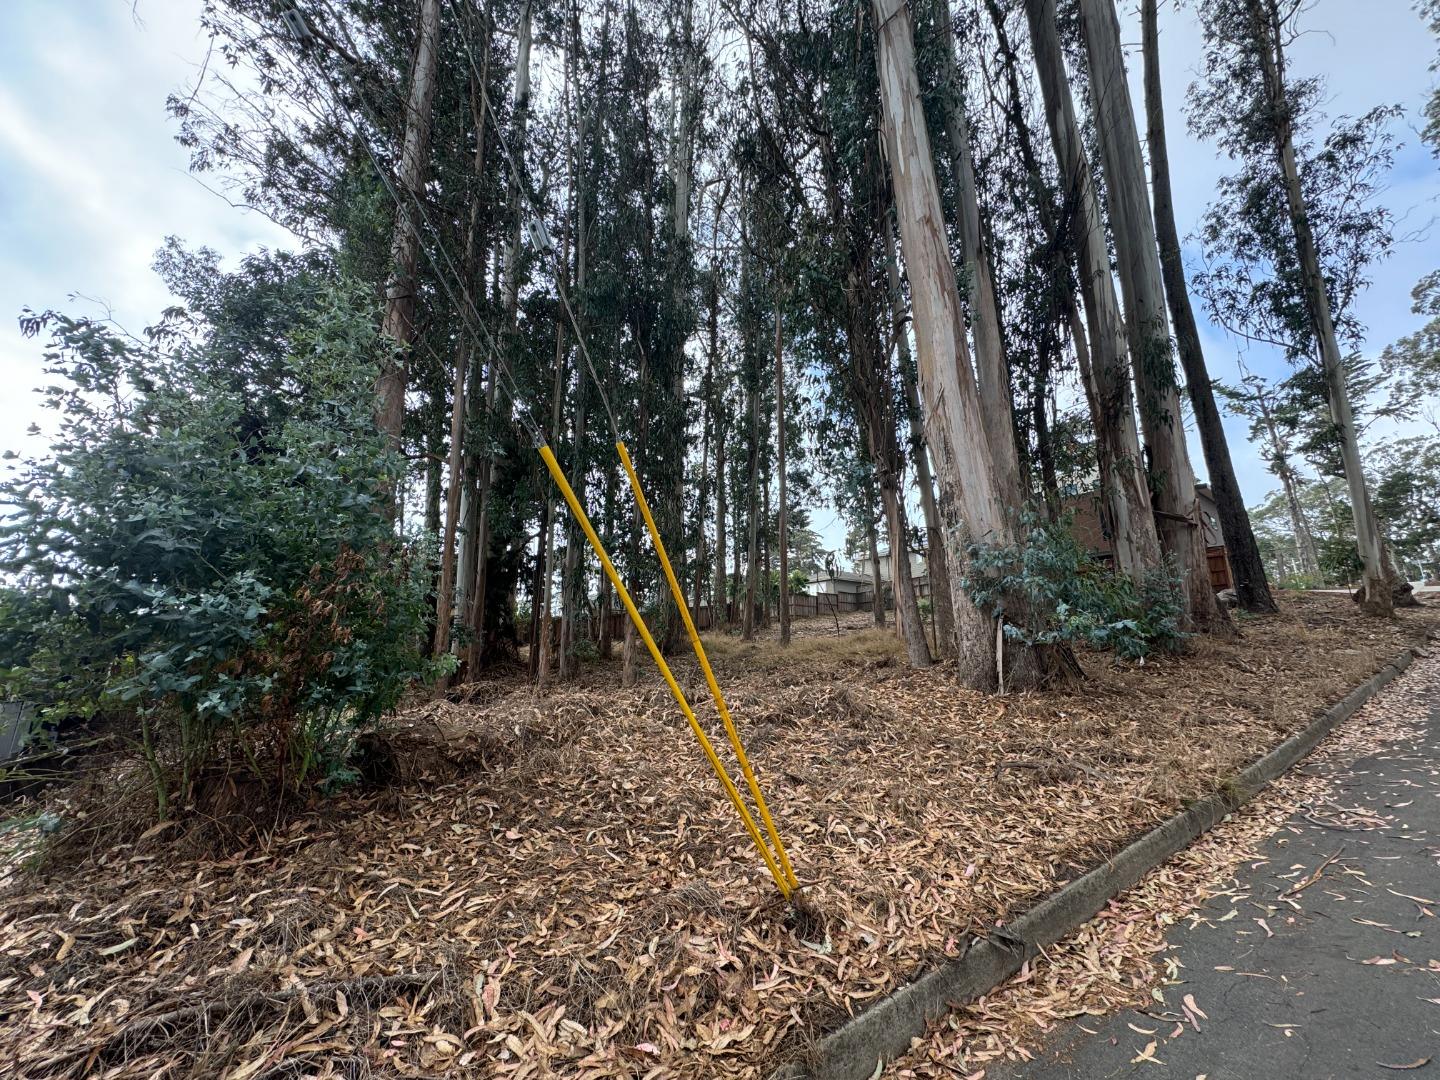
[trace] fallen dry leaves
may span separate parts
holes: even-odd
[[[946,671],[910,672],[885,634],[815,635],[782,655],[773,645],[717,648],[721,678],[798,870],[825,924],[796,932],[658,679],[622,689],[611,667],[540,699],[512,680],[477,686],[471,703],[434,702],[407,713],[389,740],[395,784],[322,802],[255,843],[217,858],[187,857],[165,830],[70,865],[14,875],[0,902],[0,1076],[224,1077],[240,1080],[285,1076],[758,1077],[918,973],[959,953],[969,936],[1003,923],[1276,743],[1433,626],[1428,612],[1408,612],[1394,624],[1363,621],[1343,598],[1304,598],[1278,618],[1246,623],[1244,642],[1200,642],[1191,655],[1131,666],[1085,657],[1092,679],[1072,690],[992,699],[958,690]],[[898,1069],[920,1075],[971,1075],[996,1056],[1016,1055],[1057,1019],[1128,1005],[1150,993],[1164,931],[1321,780],[1293,776],[1165,867],[1005,988],[950,1019]],[[1202,1003],[1155,1003],[1165,1024],[1203,1022]],[[694,666],[680,666],[694,701],[705,698]],[[1000,769],[1012,760],[1057,763],[1055,768]]]

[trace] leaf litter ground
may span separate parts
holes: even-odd
[[[956,689],[951,671],[909,671],[891,634],[864,629],[864,619],[801,622],[792,648],[715,638],[716,668],[820,925],[794,925],[657,676],[623,689],[617,667],[599,666],[539,699],[516,678],[479,683],[466,700],[429,702],[404,713],[384,739],[390,783],[320,802],[224,857],[191,855],[165,829],[70,861],[13,870],[0,900],[0,1076],[261,1077],[397,1076],[762,1077],[838,1024],[1098,863],[1190,798],[1210,791],[1437,625],[1429,610],[1404,612],[1393,624],[1362,619],[1343,596],[1287,599],[1281,617],[1244,621],[1241,641],[1198,641],[1188,655],[1134,665],[1086,655],[1087,681],[1069,690],[993,698]],[[982,1075],[986,1060],[1017,1055],[1058,1018],[1130,1005],[1150,992],[1165,925],[1192,909],[1320,779],[1293,775],[1147,880],[1011,985],[944,1022],[896,1070],[922,1076]],[[1383,738],[1389,727],[1357,719],[1339,738]],[[679,665],[692,701],[707,700],[697,670]]]

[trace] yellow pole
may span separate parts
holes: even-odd
[[[566,479],[550,447],[542,443],[538,450],[566,502],[600,561],[603,570],[615,589],[637,631],[643,640],[729,798],[762,856],[782,896],[788,899],[792,890],[791,882],[781,872],[733,781],[729,776],[654,640],[573,490]]]
[[[779,859],[787,881],[793,889],[800,886],[740,739],[727,704],[716,679],[650,509],[624,441],[616,443],[617,449],[666,577],[673,597],[686,627],[692,646],[702,670],[731,744]]]

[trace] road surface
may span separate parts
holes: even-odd
[[[1440,691],[1440,679],[1428,678],[1428,717],[1419,733],[1371,756],[1322,768],[1335,777],[1335,795],[1322,809],[1301,807],[1260,849],[1267,861],[1241,868],[1238,887],[1207,902],[1197,925],[1188,919],[1169,934],[1182,983],[1161,987],[1166,1002],[1106,1019],[1086,1017],[1057,1028],[1033,1063],[989,1067],[986,1080],[1106,1080],[1139,1076],[1153,1080],[1318,1080],[1381,1077],[1440,1078]]]

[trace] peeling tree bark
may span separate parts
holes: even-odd
[[[940,195],[916,72],[913,27],[905,0],[873,0],[877,37],[877,61],[882,103],[882,126],[892,174],[902,251],[910,279],[925,426],[940,486],[948,555],[954,571],[953,595],[959,648],[957,672],[962,683],[981,690],[1002,689],[1001,663],[1004,667],[1006,687],[1034,686],[1050,679],[1066,666],[1073,671],[1073,659],[1065,650],[1052,651],[1017,642],[1001,649],[994,619],[979,610],[962,587],[971,542],[1011,545],[1016,537],[1003,492],[1019,489],[1018,477],[1002,475],[1008,455],[989,446],[978,392],[965,339],[963,314],[944,232]]]
[[[1150,458],[1151,495],[1163,548],[1173,557],[1181,575],[1186,604],[1187,625],[1202,631],[1230,630],[1230,620],[1217,603],[1208,570],[1193,473],[1188,454],[1167,321],[1165,296],[1154,224],[1150,209],[1143,160],[1126,78],[1113,0],[1079,0],[1080,21],[1087,54],[1091,92],[1122,290],[1126,306],[1126,326],[1143,431]]]
[[[1003,457],[1001,475],[1014,478],[1016,489],[1004,492],[1011,505],[1019,506],[1024,498],[1012,410],[1013,398],[989,251],[982,228],[968,123],[963,106],[959,68],[948,0],[931,0],[938,45],[946,151],[957,201],[957,225],[968,292],[967,298],[975,349],[974,359],[988,441],[997,457]]]
[[[903,304],[903,292],[895,249],[894,231],[888,212],[885,217],[886,266],[893,320],[892,334],[895,342],[898,366],[905,399],[911,455],[915,467],[927,537],[927,570],[930,582],[930,597],[934,618],[936,654],[943,659],[954,657],[956,651],[954,614],[950,575],[942,525],[936,499],[924,432],[913,357],[910,349]]]

